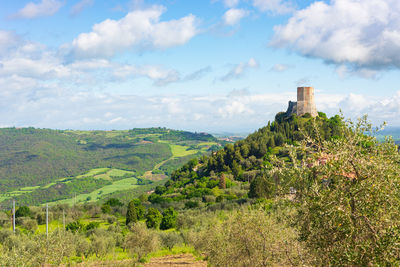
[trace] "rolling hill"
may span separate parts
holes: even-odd
[[[15,199],[22,204],[34,205],[56,201],[94,201],[102,198],[107,194],[134,189],[143,186],[148,190],[152,188],[151,184],[158,184],[170,175],[173,169],[194,157],[209,153],[211,148],[220,145],[220,141],[208,134],[179,131],[163,128],[134,129],[121,131],[81,131],[26,128],[2,128],[0,132],[0,202],[5,205],[9,205],[11,199]]]

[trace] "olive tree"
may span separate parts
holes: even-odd
[[[297,223],[300,228],[301,238],[315,257],[315,265],[338,265],[367,266],[378,265],[387,266],[400,264],[400,157],[397,147],[391,139],[387,139],[383,142],[378,142],[371,134],[371,126],[364,117],[356,123],[349,121],[342,127],[343,137],[326,140],[321,139],[316,128],[313,138],[307,137],[298,147],[290,147],[291,163],[283,166],[276,165],[271,171],[279,174],[286,188],[281,188],[283,193],[289,186],[296,189],[295,201],[299,204]]]

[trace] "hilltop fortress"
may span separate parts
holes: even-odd
[[[289,117],[292,114],[297,114],[297,116],[301,116],[307,113],[308,113],[313,117],[314,117],[318,116],[318,112],[317,112],[314,100],[314,88],[312,87],[298,87],[297,90],[297,102],[295,102],[289,101],[289,105],[286,113]]]

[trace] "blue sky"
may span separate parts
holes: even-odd
[[[331,116],[342,110],[345,116],[353,118],[366,114],[376,125],[386,120],[390,126],[400,126],[400,2],[396,0],[332,0],[328,1],[262,0],[198,0],[136,1],[62,0],[0,1],[0,127],[24,127],[28,126],[63,129],[123,129],[158,126],[196,131],[219,132],[251,132],[264,125],[278,112],[286,109],[288,100],[295,100],[296,86],[313,86],[316,90],[317,109]]]

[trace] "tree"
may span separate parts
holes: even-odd
[[[101,209],[104,214],[108,214],[111,213],[111,206],[108,204],[103,204],[101,208]]]
[[[260,209],[251,209],[228,214],[225,220],[212,223],[207,230],[203,230],[194,243],[194,247],[206,255],[210,265],[215,266],[253,266],[257,267],[272,266],[308,266],[306,257],[304,257],[303,248],[294,229],[286,226],[286,224],[271,214],[266,214],[264,210]]]
[[[338,124],[344,137],[327,140],[320,139],[316,133],[314,139],[308,136],[299,147],[292,147],[290,152],[292,163],[272,170],[281,176],[281,180],[287,179],[283,184],[296,188],[296,199],[299,204],[298,221],[301,238],[315,257],[315,266],[398,266],[400,262],[399,252],[400,248],[400,196],[399,192],[400,184],[400,157],[397,147],[390,138],[380,144],[373,136],[364,134],[371,131],[371,125],[367,122],[365,117],[357,123],[348,121],[346,126]],[[299,159],[300,152],[306,155]]]
[[[136,223],[138,221],[138,217],[136,212],[135,201],[131,200],[128,204],[126,216],[126,225],[129,225],[131,223]]]
[[[151,230],[147,229],[146,225],[142,222],[138,222],[132,227],[131,232],[126,237],[125,242],[125,246],[134,258],[136,256],[138,261],[142,259],[145,255],[158,249],[160,243],[157,235]]]
[[[109,199],[104,203],[107,204],[112,207],[122,207],[123,205],[123,203],[118,199],[115,198],[111,198]]]
[[[153,208],[149,208],[146,215],[146,224],[148,228],[153,228],[158,229],[160,225],[162,218],[162,216],[158,209]]]
[[[16,218],[21,217],[29,217],[31,215],[31,211],[30,211],[29,207],[25,206],[22,206],[20,207],[16,210],[15,215]]]
[[[226,182],[225,175],[222,173],[219,178],[219,188],[221,189],[225,189],[226,187]]]
[[[176,225],[177,213],[174,209],[173,207],[169,207],[168,209],[164,210],[162,220],[160,225],[160,229],[165,230],[172,228],[175,228]]]
[[[250,198],[270,198],[274,196],[275,190],[275,184],[271,179],[270,177],[267,177],[265,173],[260,173],[251,181],[250,185],[249,194],[248,194]]]

